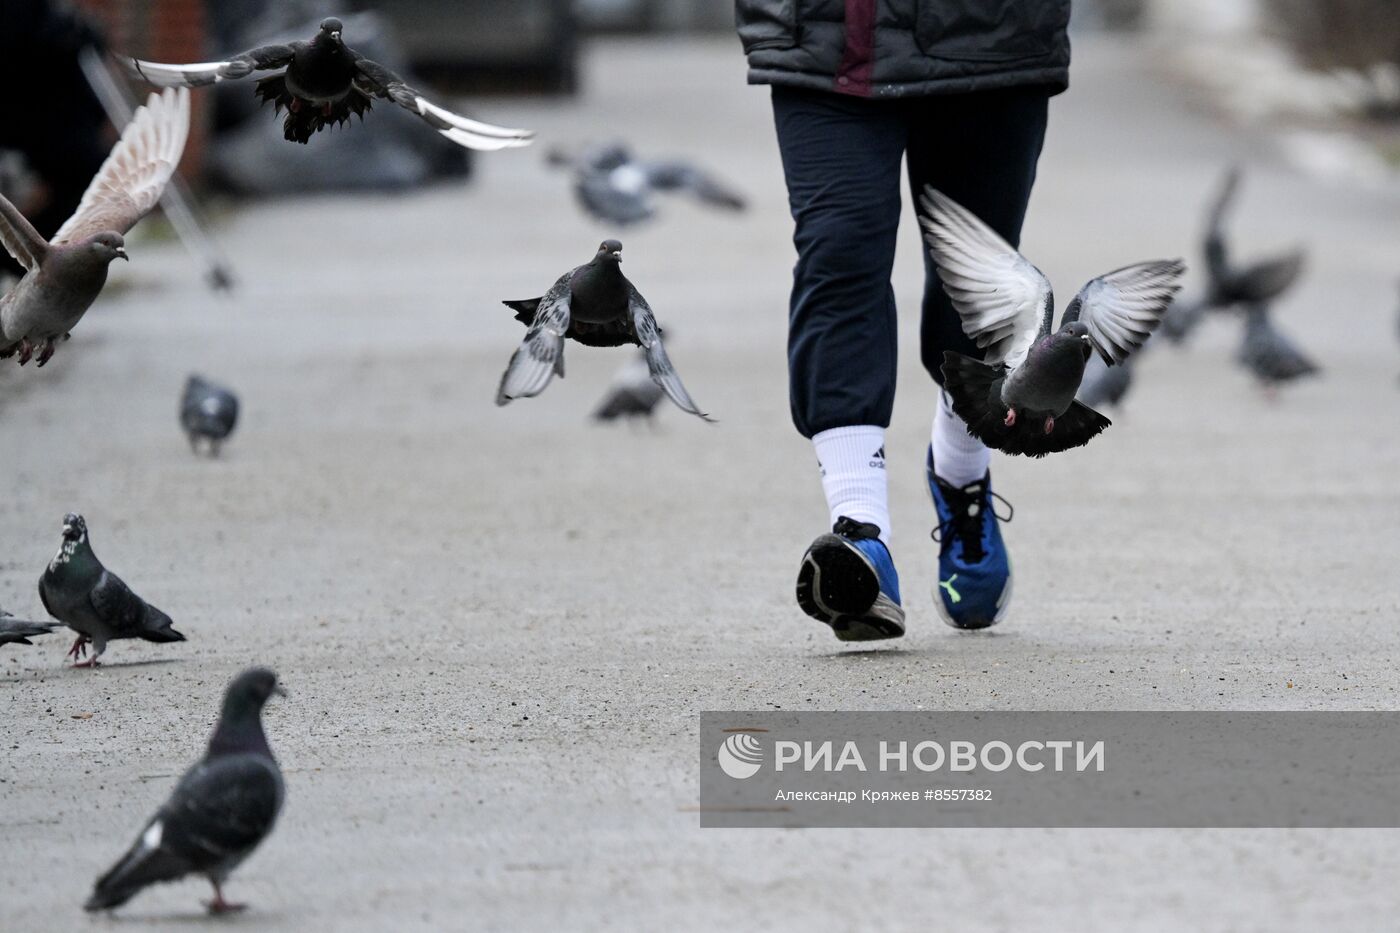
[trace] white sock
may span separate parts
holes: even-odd
[[[941,391],[932,424],[932,444],[935,474],[947,484],[959,488],[982,479],[987,473],[990,462],[990,450],[979,440],[968,433],[966,423],[953,412],[946,393]]]
[[[871,523],[879,527],[881,540],[888,545],[890,524],[884,449],[885,428],[876,426],[863,425],[837,428],[817,433],[812,439],[822,476],[822,482],[833,526],[842,515],[860,522]]]

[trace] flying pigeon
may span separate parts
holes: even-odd
[[[1204,253],[1210,281],[1208,304],[1214,308],[1271,301],[1291,287],[1298,278],[1304,265],[1305,252],[1300,248],[1281,255],[1241,266],[1232,264],[1223,229],[1225,217],[1232,207],[1243,174],[1238,167],[1232,167],[1227,173],[1220,192],[1210,211],[1204,243]]]
[[[132,60],[132,69],[143,79],[158,87],[192,87],[243,78],[256,71],[282,70],[257,80],[255,94],[265,102],[273,102],[277,113],[285,107],[284,139],[306,144],[313,134],[329,126],[344,125],[353,114],[361,118],[371,107],[373,98],[387,99],[417,115],[445,137],[462,146],[480,150],[495,150],[529,145],[534,134],[528,131],[501,127],[469,119],[434,104],[390,70],[362,56],[343,43],[341,20],[331,17],[321,21],[318,34],[309,41],[259,47],[225,61],[178,65]]]
[[[1075,395],[1077,401],[1092,409],[1108,406],[1121,407],[1132,385],[1136,358],[1132,356],[1120,364],[1110,367],[1099,356],[1091,356],[1086,364],[1083,379]]]
[[[51,633],[54,627],[52,623],[43,623],[16,619],[8,612],[0,609],[0,646],[8,644],[17,644],[32,645],[28,638]]]
[[[45,608],[57,620],[77,632],[78,636],[68,654],[75,662],[74,667],[97,667],[108,642],[119,639],[138,638],[153,642],[176,642],[185,640],[185,636],[174,629],[170,617],[138,596],[119,578],[104,567],[93,551],[88,540],[86,523],[82,516],[71,513],[64,517],[61,546],[39,580],[39,594]],[[78,657],[86,655],[89,641],[93,646],[93,657],[79,664]]]
[[[496,403],[503,406],[514,399],[539,395],[555,375],[564,376],[564,338],[571,338],[587,346],[617,346],[635,343],[643,348],[651,378],[680,409],[710,421],[691,398],[667,356],[650,306],[620,270],[622,244],[616,240],[605,240],[592,261],[567,272],[540,298],[504,302],[528,328],[524,341],[512,356],[498,388]]]
[[[1269,391],[1284,383],[1319,372],[1319,367],[1274,326],[1266,304],[1252,304],[1246,308],[1243,340],[1236,359]]]
[[[78,208],[49,241],[45,241],[12,204],[0,194],[0,243],[28,271],[0,301],[0,359],[18,354],[22,366],[38,351],[38,366],[44,366],[53,355],[57,339],[66,338],[102,290],[106,281],[109,263],[116,258],[128,259],[122,236],[155,206],[181,158],[189,127],[189,96],[186,90],[168,90],[160,95],[152,94],[145,105],[139,108],[81,199]]]
[[[697,167],[680,160],[640,160],[621,142],[588,147],[574,158],[559,150],[552,151],[547,159],[550,165],[572,169],[574,177],[574,192],[581,206],[595,219],[623,226],[651,219],[655,213],[654,196],[656,192],[687,192],[709,206],[735,211],[744,210],[746,203],[743,197],[727,188]]]
[[[110,910],[122,905],[150,884],[176,880],[194,872],[205,876],[214,888],[214,899],[204,904],[212,915],[242,910],[246,905],[226,902],[221,887],[235,868],[271,833],[285,797],[284,779],[269,747],[260,716],[271,695],[286,696],[272,671],[254,666],[237,676],[228,687],[220,716],[204,757],[186,772],[167,801],[148,822],[129,851],[95,882],[94,889],[83,908],[88,911]]]
[[[1157,333],[1173,344],[1182,344],[1198,326],[1211,308],[1208,297],[1204,295],[1188,297],[1178,294],[1163,317],[1160,327]]]
[[[651,378],[645,352],[640,350],[634,357],[622,366],[614,376],[607,392],[593,414],[593,419],[601,421],[613,421],[623,417],[629,420],[641,417],[652,423],[656,406],[666,393]]]
[[[1008,453],[1038,457],[1083,445],[1110,425],[1110,420],[1075,399],[1089,358],[1096,351],[1109,367],[1122,363],[1152,335],[1176,292],[1185,266],[1180,260],[1146,262],[1123,268],[1089,281],[1065,310],[1058,331],[1051,331],[1054,302],[1052,288],[1044,275],[979,218],[930,186],[921,199],[926,240],[945,289],[962,320],[963,330],[986,352],[983,362],[946,350],[942,370],[953,409],[968,425],[969,432],[990,446]]]
[[[197,453],[200,439],[204,439],[210,456],[217,457],[222,444],[232,432],[236,424],[239,406],[236,396],[229,390],[205,380],[198,375],[193,374],[188,377],[180,405],[180,422],[187,434],[192,451]]]

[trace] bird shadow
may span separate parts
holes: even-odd
[[[220,914],[212,914],[207,911],[187,911],[169,914],[114,912],[106,912],[105,919],[110,923],[118,925],[163,926],[185,925],[204,922],[219,924],[253,924],[261,927],[266,925],[270,918],[274,918],[275,914],[250,908],[245,910]]]
[[[864,660],[899,660],[926,657],[937,653],[933,648],[905,648],[891,647],[833,651],[814,654],[817,659],[836,662],[855,659]]]

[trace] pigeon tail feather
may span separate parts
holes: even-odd
[[[293,109],[293,102],[299,99],[286,88],[285,74],[279,74],[258,80],[254,93],[265,102],[272,102],[278,114],[284,107],[288,110],[284,122],[284,136],[285,140],[308,144],[311,136],[325,128],[344,125],[353,114],[363,119],[364,114],[373,107],[370,98],[353,88],[340,100],[329,105],[330,110],[328,115],[320,105],[302,99],[297,109]]]
[[[184,860],[164,849],[147,847],[139,840],[123,858],[95,882],[93,892],[84,904],[84,910],[91,912],[116,908],[124,904],[148,885],[159,882],[177,880],[189,872],[191,868]]]

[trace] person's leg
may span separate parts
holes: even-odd
[[[1017,246],[1046,131],[1048,96],[1042,88],[1018,88],[910,102],[909,182],[916,201],[926,184],[935,187],[982,218],[1011,244]],[[929,488],[938,514],[940,546],[938,605],[946,622],[961,628],[982,628],[998,622],[1010,601],[1011,567],[997,523],[990,484],[990,450],[972,436],[941,392],[933,419],[927,465]],[[950,350],[980,359],[983,354],[962,330],[960,318],[944,291],[932,258],[924,249],[926,276],[921,329],[921,355],[924,366],[941,386],[943,353]]]
[[[831,626],[840,639],[853,640],[896,637],[904,633],[897,577],[886,544],[890,526],[883,437],[893,408],[897,352],[895,310],[890,280],[900,211],[900,166],[908,134],[899,109],[889,103],[775,86],[773,93],[775,122],[795,227],[794,242],[798,255],[790,304],[789,367],[791,412],[796,429],[814,442],[833,531],[812,542],[798,575],[797,598],[804,611]]]

